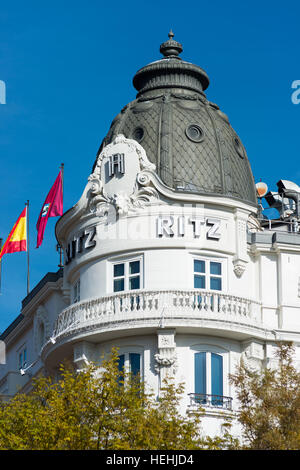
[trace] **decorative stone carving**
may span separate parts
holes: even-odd
[[[164,357],[164,356],[157,353],[154,356],[156,363],[155,368],[156,372],[160,372],[161,367],[169,367],[175,365],[176,361],[177,361],[177,357],[176,355],[169,357]],[[173,368],[176,369],[176,366]]]
[[[236,244],[235,256],[233,260],[233,268],[235,273],[237,277],[241,277],[244,272],[249,259],[247,251],[247,231],[248,213],[242,210],[236,209],[235,214],[235,246]]]
[[[175,330],[168,330],[162,329],[158,331],[158,346],[159,352],[154,355],[155,361],[155,370],[160,376],[160,381],[161,387],[165,379],[176,374],[178,366],[177,363],[176,349],[175,338]]]
[[[234,260],[233,263],[234,266],[233,269],[236,275],[236,276],[240,278],[243,274],[246,268],[246,264],[243,261],[239,260]]]
[[[155,172],[155,165],[149,161],[143,148],[140,144],[132,139],[127,139],[121,134],[116,137],[114,141],[103,149],[99,156],[93,173],[88,179],[91,184],[89,203],[89,208],[90,212],[94,212],[99,216],[107,216],[111,206],[115,208],[117,215],[122,217],[134,212],[139,209],[152,202],[158,200],[158,192],[152,187],[150,187],[150,178],[147,172]],[[111,157],[123,155],[121,174],[111,175],[111,167],[116,164],[111,162]],[[128,165],[129,171],[125,172]]]

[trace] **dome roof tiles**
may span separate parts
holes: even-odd
[[[134,77],[134,84],[138,91],[137,99],[128,104],[114,119],[107,135],[103,141],[99,151],[119,134],[135,139],[143,146],[150,161],[156,165],[157,173],[165,184],[174,190],[205,194],[213,194],[235,198],[257,205],[256,190],[250,165],[244,148],[239,138],[229,123],[227,116],[214,104],[207,100],[203,91],[209,83],[206,73],[198,66],[182,61],[177,55],[182,49],[180,44],[172,39],[161,46],[161,50],[165,54],[164,58],[140,69]]]

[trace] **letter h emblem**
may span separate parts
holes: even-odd
[[[109,161],[109,167],[108,165],[109,172],[109,176],[113,176],[114,175],[118,172],[118,173],[123,174],[125,173],[125,167],[124,154],[117,153],[108,157]]]

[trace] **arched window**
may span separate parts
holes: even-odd
[[[195,388],[194,392],[195,396],[195,401],[202,404],[210,404],[214,406],[223,406],[224,384],[224,372],[223,355],[208,351],[202,351],[194,354],[194,358]]]
[[[141,354],[137,353],[125,353],[118,356],[119,360],[118,364],[119,370],[120,372],[124,370],[125,372],[130,373],[135,377],[141,374]]]

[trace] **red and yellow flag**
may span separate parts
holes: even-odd
[[[27,221],[27,207],[25,207],[13,227],[11,231],[0,252],[0,261],[3,255],[7,253],[11,253],[23,251],[27,251],[27,227],[26,229]]]

